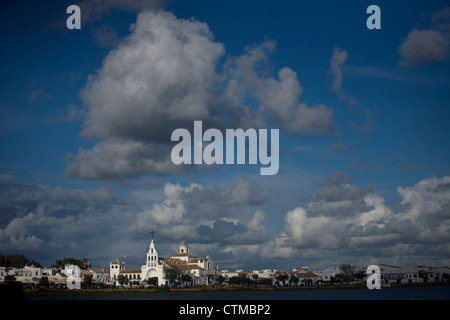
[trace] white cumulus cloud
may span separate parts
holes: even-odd
[[[409,66],[418,66],[431,61],[438,62],[442,62],[448,60],[449,56],[450,34],[450,7],[445,7],[433,13],[431,17],[431,23],[427,26],[423,28],[413,28],[399,46],[398,51],[401,59],[399,62],[400,65]]]
[[[91,149],[80,149],[78,154],[68,156],[69,163],[65,174],[69,176],[91,179],[112,179],[150,174],[163,174],[178,173],[183,170],[191,170],[194,166],[182,168],[170,165],[171,132],[178,128],[192,128],[194,120],[202,120],[205,127],[224,128],[260,128],[265,120],[272,127],[286,130],[292,133],[332,133],[334,129],[333,110],[325,105],[308,106],[299,100],[303,90],[295,72],[286,66],[278,71],[278,77],[271,77],[269,55],[275,48],[275,41],[268,40],[258,45],[245,47],[243,55],[235,57],[225,56],[224,45],[214,40],[214,36],[207,24],[194,20],[177,19],[172,13],[161,11],[142,11],[138,16],[129,36],[120,41],[116,48],[110,51],[99,70],[89,76],[86,84],[80,93],[84,106],[84,127],[80,135],[87,139],[99,139]]]

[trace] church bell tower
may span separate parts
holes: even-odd
[[[158,252],[156,249],[154,242],[153,236],[154,232],[152,230],[152,237],[148,252],[147,253],[147,259],[146,263],[148,267],[156,267],[158,264]]]
[[[186,241],[183,241],[183,243],[179,245],[179,253],[184,254],[189,253],[189,247],[186,243]]]

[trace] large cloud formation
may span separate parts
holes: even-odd
[[[41,257],[45,259],[47,254],[59,252],[64,255],[68,248],[84,247],[86,244],[83,239],[89,241],[98,236],[99,250],[108,238],[99,236],[115,223],[114,207],[122,205],[126,202],[115,197],[112,191],[104,188],[91,190],[87,189],[80,190],[58,187],[40,186],[27,184],[21,185],[10,185],[0,185],[0,209],[2,213],[0,223],[0,251],[13,252],[17,250],[21,252],[39,252]]]
[[[307,132],[332,133],[334,128],[331,109],[321,104],[311,107],[298,100],[303,91],[294,71],[286,67],[279,70],[278,77],[272,77],[268,71],[269,53],[275,49],[275,42],[268,40],[261,44],[247,47],[243,55],[236,57],[225,57],[224,45],[215,41],[209,26],[196,20],[177,19],[173,14],[162,11],[146,11],[139,14],[131,34],[109,53],[100,69],[90,77],[80,93],[85,109],[86,117],[81,135],[87,139],[94,138],[99,140],[91,149],[80,149],[77,155],[69,155],[66,175],[90,179],[106,179],[135,176],[145,174],[162,174],[179,173],[180,169],[170,164],[170,134],[176,128],[192,128],[194,120],[202,120],[205,127],[226,128],[257,128],[262,126],[283,129],[291,133],[298,134]]]
[[[264,188],[248,177],[223,185],[206,185],[191,183],[185,186],[167,182],[161,190],[136,190],[120,197],[106,189],[78,190],[30,185],[0,185],[0,210],[4,213],[0,222],[0,250],[8,252],[19,250],[33,257],[43,256],[52,262],[61,255],[90,256],[95,264],[102,265],[118,257],[134,256],[139,263],[148,242],[150,231],[157,230],[157,239],[164,252],[172,253],[173,246],[183,239],[191,243],[199,254],[211,251],[215,260],[225,268],[264,267],[289,268],[299,263],[320,266],[343,263],[424,263],[433,265],[448,264],[450,260],[450,177],[425,179],[412,186],[398,187],[399,204],[390,205],[370,186],[361,187],[354,185],[348,176],[338,172],[331,175],[325,184],[313,194],[299,198],[304,204],[284,212],[284,223],[277,232],[268,232],[274,214],[262,210],[268,201],[273,201]]]
[[[400,263],[406,254],[418,258],[441,263],[448,263],[449,250],[450,212],[450,177],[426,179],[411,187],[398,187],[398,193],[402,198],[398,212],[394,211],[385,203],[384,199],[369,187],[359,188],[347,182],[326,185],[312,196],[307,208],[299,207],[288,212],[285,217],[286,224],[284,232],[280,236],[285,246],[290,248],[305,249],[315,249],[326,252],[332,249],[344,250],[347,255],[360,255],[364,257],[376,257],[380,260],[385,259]]]
[[[241,244],[227,245],[222,251],[230,252],[239,257],[256,256],[263,261],[289,261],[292,265],[297,262],[326,266],[347,261],[365,264],[371,262],[400,264],[417,263],[427,263],[433,265],[444,265],[449,263],[450,248],[448,244],[450,239],[450,177],[424,179],[412,187],[399,187],[398,192],[402,199],[396,211],[386,204],[384,199],[369,186],[363,188],[355,186],[347,178],[340,181],[333,179],[311,196],[301,198],[308,202],[306,207],[300,206],[288,211],[284,217],[284,230],[261,244]]]

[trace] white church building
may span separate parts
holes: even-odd
[[[110,263],[110,279],[117,284],[119,276],[122,275],[128,280],[129,284],[137,284],[156,283],[158,286],[169,285],[169,281],[166,272],[171,269],[176,270],[180,277],[185,274],[190,275],[191,280],[187,285],[197,286],[201,286],[215,283],[215,279],[219,274],[218,267],[215,266],[209,254],[204,258],[200,258],[196,255],[190,252],[189,247],[184,240],[179,246],[179,252],[167,258],[161,258],[155,245],[153,235],[146,256],[146,260],[140,269],[129,270],[125,269],[125,263],[118,260]]]

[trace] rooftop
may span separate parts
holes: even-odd
[[[198,258],[198,256],[194,254],[190,253],[178,253],[171,256],[172,257],[183,257],[185,256]]]
[[[131,269],[129,270],[121,270],[120,273],[141,273],[141,269]]]
[[[169,264],[170,267],[180,270],[187,270],[198,269],[203,270],[203,268],[199,266],[194,264],[195,265],[187,264]]]

